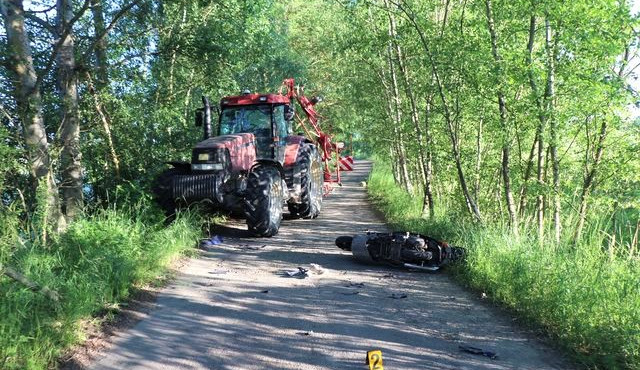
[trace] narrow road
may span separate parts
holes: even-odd
[[[534,336],[512,325],[512,319],[494,310],[487,302],[460,288],[444,273],[409,272],[382,266],[360,265],[333,244],[336,236],[355,234],[367,229],[386,231],[384,223],[371,207],[361,182],[366,181],[371,162],[356,162],[356,171],[345,175],[344,186],[335,189],[325,201],[322,215],[316,220],[285,220],[277,237],[260,239],[246,237],[244,222],[238,221],[219,229],[225,242],[202,252],[200,257],[190,260],[176,280],[159,294],[155,307],[144,320],[116,335],[110,348],[93,362],[91,369],[364,369],[367,350],[380,349],[385,369],[568,369],[573,366],[559,354],[537,341]],[[283,272],[312,263],[321,265],[325,272],[300,279],[283,276]],[[461,343],[497,353],[497,359],[461,352],[458,347]],[[394,293],[407,294],[403,299],[390,298]]]

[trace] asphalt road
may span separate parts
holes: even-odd
[[[355,171],[345,175],[343,186],[335,189],[325,200],[321,216],[314,220],[284,220],[279,235],[272,238],[248,238],[242,221],[233,222],[217,230],[225,242],[203,252],[184,266],[175,281],[160,292],[153,310],[134,326],[116,334],[112,339],[113,344],[96,358],[89,367],[93,369],[368,369],[364,361],[368,350],[381,349],[385,369],[569,369],[573,366],[560,354],[537,340],[534,335],[514,325],[512,319],[474,293],[462,289],[444,273],[409,272],[382,266],[362,265],[353,260],[350,254],[335,247],[334,240],[338,235],[352,235],[368,229],[385,231],[385,224],[369,204],[362,182],[366,180],[371,164],[357,161]],[[311,263],[320,264],[325,272],[300,279],[282,276],[284,272],[294,270],[299,266],[308,268]],[[461,352],[458,345],[468,345],[497,353],[497,359]],[[394,294],[407,298],[391,299]]]

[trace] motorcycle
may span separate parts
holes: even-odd
[[[465,255],[465,249],[461,247],[451,246],[445,242],[419,234],[404,232],[381,233],[377,232],[366,232],[368,233],[351,236],[341,236],[335,239],[335,245],[346,251],[351,251],[354,258],[359,261],[367,263],[385,263],[397,267],[402,267],[414,270],[435,271],[452,262],[462,260]]]

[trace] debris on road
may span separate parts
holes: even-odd
[[[314,332],[312,331],[300,331],[302,332],[298,332],[295,334],[306,336],[310,336],[314,334]]]
[[[238,248],[242,250],[258,250],[263,249],[267,246],[266,245],[256,246],[251,246],[247,244],[243,244],[245,245],[239,245]]]
[[[324,274],[325,271],[323,267],[318,264],[312,263],[310,265],[310,271],[318,275]]]
[[[464,352],[473,354],[477,355],[481,355],[487,357],[491,359],[497,359],[497,354],[494,352],[490,351],[486,351],[482,349],[475,347],[464,345],[459,345],[459,349]]]
[[[303,279],[309,276],[308,273],[308,269],[302,267],[298,267],[298,270],[288,271],[284,271],[284,276],[289,277],[293,277],[301,279]]]
[[[364,288],[365,284],[363,282],[357,283],[349,282],[344,286],[347,287],[360,288]]]
[[[394,293],[390,295],[389,298],[396,299],[403,299],[408,297],[408,295],[403,293]]]
[[[211,237],[210,238],[201,240],[199,244],[199,248],[204,249],[210,248],[211,247],[215,245],[219,245],[219,244],[223,243],[223,237],[216,235],[215,235]]]
[[[228,270],[222,269],[215,269],[217,270],[210,271],[209,274],[225,274],[229,271]]]
[[[352,291],[354,292],[341,292],[342,295],[357,295],[361,292],[357,291]]]

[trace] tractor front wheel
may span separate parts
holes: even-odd
[[[281,223],[283,210],[282,211],[283,195],[282,180],[280,172],[275,167],[262,166],[255,169],[249,173],[245,201],[245,214],[249,232],[256,236],[269,237],[277,234]]]

